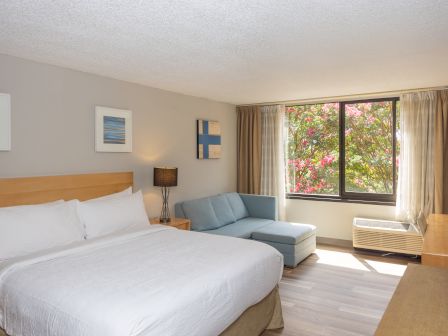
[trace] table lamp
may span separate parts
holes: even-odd
[[[154,167],[154,180],[153,185],[156,186],[161,187],[163,202],[163,204],[160,219],[160,223],[166,223],[170,221],[170,214],[168,205],[169,191],[169,187],[177,186],[178,168],[162,167]]]

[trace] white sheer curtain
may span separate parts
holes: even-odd
[[[278,201],[278,215],[280,220],[285,220],[285,154],[284,146],[285,132],[285,105],[271,105],[261,107],[261,128],[262,132],[261,161],[261,179],[260,194],[265,195],[276,196]]]
[[[397,214],[399,219],[407,220],[414,226],[416,230],[423,234],[426,229],[426,217],[433,211],[434,201],[434,138],[437,95],[435,91],[422,92],[403,94],[400,98],[400,144],[399,165],[397,199]]]

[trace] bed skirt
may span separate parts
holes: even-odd
[[[281,304],[278,287],[277,285],[267,296],[258,303],[250,307],[219,336],[237,336],[241,335],[250,336],[258,336],[265,330],[278,329],[284,326]],[[3,329],[0,328],[0,336],[8,336]]]
[[[269,330],[282,328],[284,326],[282,310],[278,286],[276,286],[267,296],[258,303],[250,307],[233,323],[219,336],[237,336],[241,335],[250,336],[258,336],[265,330]]]

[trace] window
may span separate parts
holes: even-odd
[[[396,187],[397,155],[398,145],[396,141],[397,124],[396,120],[397,98],[381,99],[291,106],[287,106],[288,136],[288,180],[287,191],[288,197],[320,198],[333,200],[391,202],[395,202]]]

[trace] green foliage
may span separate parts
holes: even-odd
[[[288,156],[289,192],[320,194],[330,194],[334,195],[338,194],[339,183],[338,179],[339,173],[339,156],[338,143],[339,125],[338,104],[317,104],[313,105],[305,105],[288,107],[287,111],[288,123]]]
[[[392,160],[393,156],[392,123],[392,102],[376,102],[374,103],[369,103],[347,104],[345,108],[346,112],[345,114],[346,178],[346,191],[353,192],[362,192],[388,194],[393,193],[393,167]]]
[[[339,103],[330,104],[299,105],[287,108],[288,128],[288,191],[299,193],[339,195]],[[363,192],[389,194],[393,192],[392,111],[392,104],[389,100],[382,102],[356,103],[345,105],[345,189],[350,192]]]

